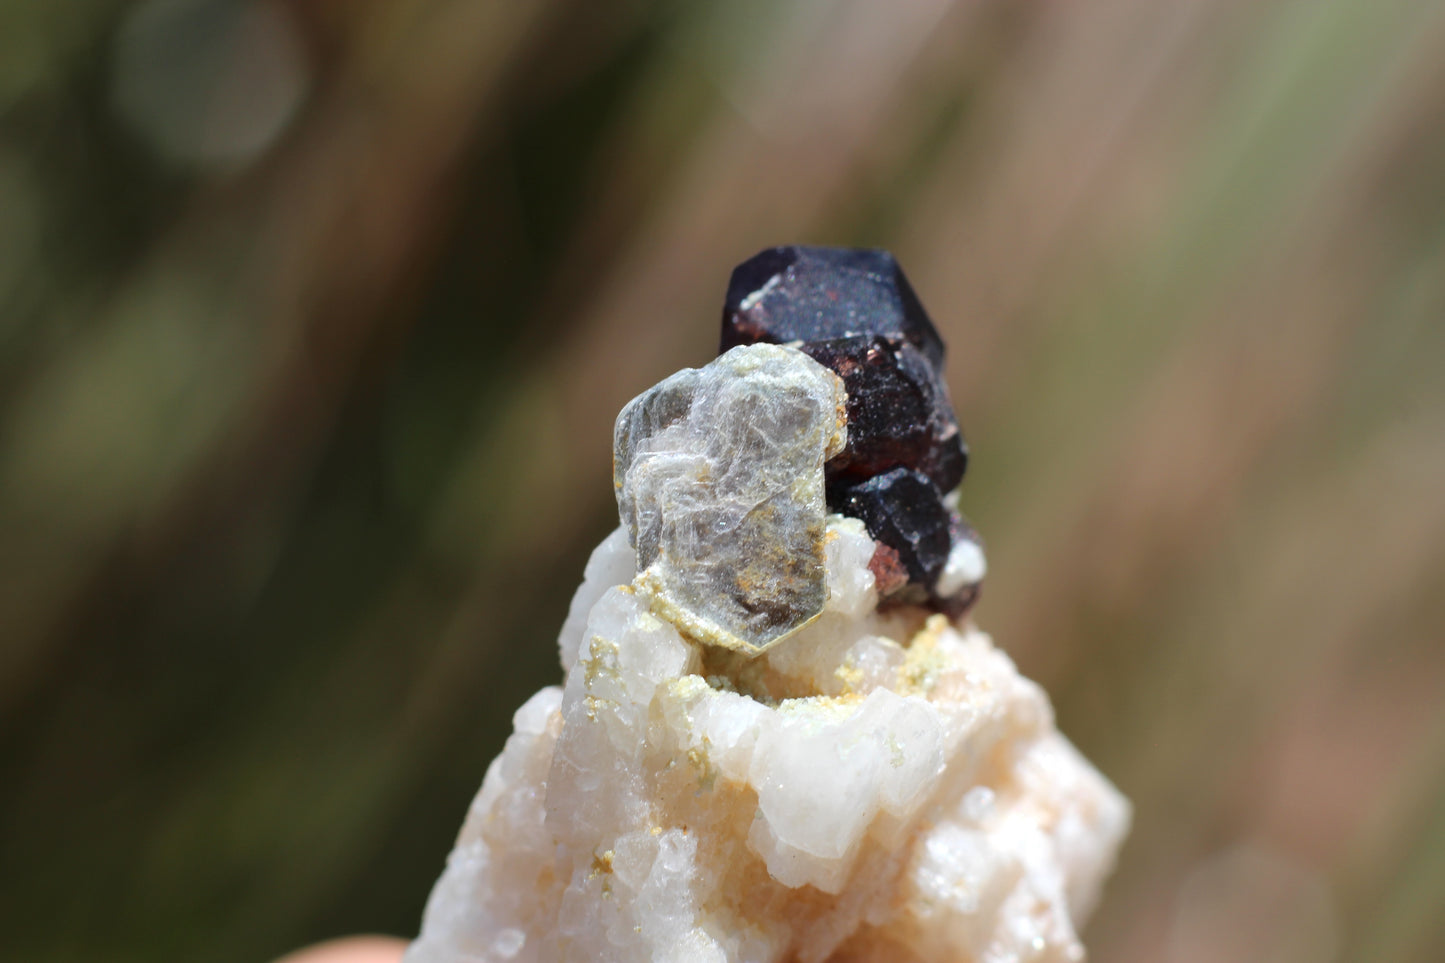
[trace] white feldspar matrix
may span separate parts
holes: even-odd
[[[516,711],[513,734],[488,770],[406,957],[407,963],[599,961],[999,962],[1083,960],[1078,928],[1091,910],[1129,825],[1129,803],[1056,731],[1048,699],[951,601],[976,596],[984,559],[970,528],[956,521],[955,497],[927,488],[927,505],[887,503],[898,467],[880,466],[878,479],[846,479],[847,506],[872,497],[858,518],[826,511],[825,466],[842,455],[847,436],[840,381],[796,347],[743,344],[705,368],[682,372],[635,400],[618,419],[616,469],[623,525],[594,550],[560,635],[563,686],[543,688]],[[944,532],[913,522],[933,517],[932,500],[943,506]],[[933,571],[911,563],[937,556]]]

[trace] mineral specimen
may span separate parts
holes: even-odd
[[[788,248],[764,253],[738,270],[729,297],[748,340],[791,343],[735,346],[707,367],[678,373],[628,404],[616,423],[614,476],[622,525],[594,551],[558,639],[564,686],[543,688],[515,714],[515,731],[487,771],[405,963],[784,963],[1063,963],[1084,957],[1076,930],[1091,910],[1130,822],[1129,803],[1056,731],[1048,701],[978,629],[961,621],[986,570],[982,550],[949,491],[957,423],[930,415],[947,393],[917,371],[942,361],[942,345],[891,259],[880,253]]]
[[[703,369],[686,369],[630,402],[618,418],[615,431],[614,480],[621,515],[637,554],[639,582],[657,609],[698,639],[750,653],[764,650],[819,615],[826,599],[823,557],[825,502],[823,464],[842,449],[846,437],[843,388],[837,377],[796,349],[763,344],[733,348]]]
[[[944,360],[944,344],[895,259],[888,251],[799,246],[769,248],[735,268],[726,295],[720,351],[755,342],[787,343],[827,340],[859,334],[881,334],[910,342],[941,372]]]
[[[950,492],[963,481],[967,454],[944,380],[922,352],[904,340],[877,335],[862,335],[832,340],[804,342],[800,349],[841,376],[847,393],[848,442],[843,451],[827,465],[830,482],[866,479],[900,466],[916,469],[931,479],[939,492]]]
[[[873,538],[894,549],[908,573],[910,583],[932,591],[939,581],[952,549],[951,517],[934,484],[920,472],[901,467],[837,491],[832,506],[838,512],[862,520]]]

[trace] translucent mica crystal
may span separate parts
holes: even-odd
[[[763,651],[818,616],[827,598],[822,551],[826,509],[823,464],[842,450],[846,439],[845,393],[838,377],[796,349],[763,344],[733,348],[704,368],[682,370],[626,405],[616,422],[614,445],[614,483],[621,517],[638,556],[639,584],[656,608],[695,639],[749,653]]]

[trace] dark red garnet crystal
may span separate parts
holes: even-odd
[[[962,541],[976,541],[976,533],[943,500],[961,482],[967,465],[967,451],[944,381],[944,344],[894,257],[886,251],[798,246],[769,248],[734,269],[723,314],[720,349],[758,342],[793,344],[841,376],[848,395],[848,445],[826,465],[828,499],[831,510],[862,520],[873,538],[891,552],[886,569],[907,573],[907,580],[892,578],[879,583],[893,601],[923,603],[954,616],[963,614],[979,593],[975,583],[942,595],[937,589],[951,552]]]
[[[912,584],[928,588],[938,581],[951,549],[950,512],[939,497],[936,486],[920,472],[900,467],[852,485],[835,488],[830,494],[830,509],[862,520],[873,538],[886,544],[897,552]]]
[[[966,448],[943,379],[925,356],[908,341],[881,335],[861,335],[831,340],[804,342],[800,349],[842,377],[847,394],[848,444],[844,452],[827,465],[831,482],[845,482],[864,480],[901,466],[921,471],[941,492],[950,492],[962,482],[967,460]]]
[[[787,246],[767,249],[737,267],[732,274],[725,303],[720,353],[740,344],[810,342],[857,335],[884,335],[906,341],[922,352],[941,374],[944,361],[944,344],[892,254],[882,250]]]

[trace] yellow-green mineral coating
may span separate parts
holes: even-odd
[[[614,479],[621,518],[638,553],[638,586],[649,594],[654,611],[697,640],[750,653],[760,652],[817,617],[827,599],[823,546],[826,513],[823,464],[846,443],[846,396],[839,377],[801,352],[785,346],[760,344],[733,348],[702,369],[685,369],[631,401],[618,416],[614,436]]]

